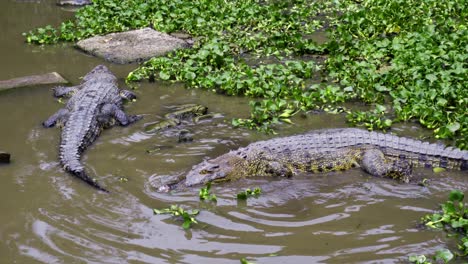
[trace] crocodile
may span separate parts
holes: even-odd
[[[184,105],[178,106],[173,109],[176,111],[169,113],[165,114],[165,120],[159,122],[151,123],[145,126],[144,130],[148,133],[153,133],[180,125],[184,120],[193,119],[204,116],[207,112],[208,108],[206,106],[195,104],[186,104]]]
[[[204,161],[197,165],[193,166],[187,175],[168,176],[153,184],[159,191],[165,191],[204,184],[213,181],[228,181],[253,176],[276,176],[291,177],[302,172],[318,173],[323,172],[346,170],[358,166],[371,175],[381,177],[389,177],[404,182],[410,182],[413,167],[438,167],[464,170],[468,170],[468,152],[452,147],[446,147],[442,144],[433,144],[413,139],[352,128],[344,128],[342,129],[328,129],[312,131],[308,133],[256,142],[244,147],[231,151],[216,158]]]
[[[67,87],[61,86],[54,88],[54,97],[70,97],[65,107],[60,109],[46,120],[42,123],[44,127],[52,127],[57,125],[62,127],[60,149],[60,161],[65,170],[94,187],[102,191],[109,192],[96,181],[86,173],[84,167],[80,161],[80,157],[83,151],[95,141],[103,129],[111,127],[117,122],[122,126],[126,126],[133,122],[139,120],[142,116],[134,115],[128,115],[123,112],[123,99],[132,100],[136,98],[135,94],[126,90],[120,90],[117,85],[117,79],[109,70],[105,65],[99,65],[84,76],[82,81],[78,86]]]

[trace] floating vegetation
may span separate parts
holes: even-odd
[[[156,215],[165,214],[171,214],[172,216],[181,217],[183,221],[182,228],[186,229],[190,228],[192,224],[196,224],[198,223],[195,218],[195,216],[199,214],[199,210],[195,210],[187,211],[181,207],[177,205],[172,205],[168,208],[160,209],[153,209],[153,213]]]
[[[464,194],[460,191],[454,190],[449,193],[449,200],[441,205],[442,212],[424,216],[422,220],[427,227],[435,229],[442,229],[448,233],[450,237],[455,237],[458,241],[458,252],[453,252],[448,249],[442,249],[438,250],[433,258],[438,264],[441,260],[444,264],[457,257],[464,257],[468,256],[468,207],[464,203]],[[409,260],[414,263],[423,264],[430,264],[430,263],[425,255],[416,255],[410,256]]]
[[[199,192],[199,196],[200,200],[203,200],[217,202],[217,198],[216,195],[211,193],[211,182],[208,182],[205,187],[201,188]]]
[[[194,37],[195,42],[192,49],[178,50],[166,56],[149,60],[127,76],[128,82],[146,79],[184,82],[187,87],[206,89],[225,95],[244,95],[252,98],[250,116],[233,120],[231,124],[271,132],[275,124],[292,122],[291,117],[298,112],[319,109],[335,112],[344,101],[358,100],[369,104],[370,111],[346,111],[350,124],[366,127],[370,130],[390,128],[394,123],[412,121],[433,130],[436,138],[453,140],[459,148],[468,149],[468,49],[468,11],[464,0],[435,1],[395,0],[332,1],[220,0],[173,1],[157,0],[95,0],[94,4],[79,9],[74,20],[64,22],[58,27],[45,26],[25,34],[27,42],[41,44],[55,43],[59,41],[74,41],[91,36],[150,26],[163,33],[184,32]],[[314,34],[330,29],[327,42],[320,44],[314,42]],[[255,58],[262,58],[262,62],[255,63]]]
[[[236,196],[238,200],[246,200],[250,197],[258,198],[258,196],[262,193],[260,188],[257,187],[252,190],[250,189],[249,188],[243,191],[239,192]]]

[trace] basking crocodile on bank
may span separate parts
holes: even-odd
[[[119,90],[117,84],[117,79],[104,65],[99,65],[85,75],[81,84],[71,87],[55,87],[54,92],[55,97],[71,96],[65,107],[59,110],[45,121],[43,123],[43,127],[51,127],[57,124],[62,127],[60,150],[60,160],[65,170],[96,188],[103,191],[108,191],[97,183],[95,179],[88,176],[83,167],[80,161],[81,154],[87,147],[93,143],[103,129],[110,127],[117,121],[120,125],[125,126],[140,119],[140,116],[130,115],[126,115],[123,111],[123,103],[122,98],[131,100],[137,97],[131,92],[126,90]]]
[[[412,167],[438,167],[464,170],[468,170],[468,151],[463,151],[455,148],[392,135],[350,128],[332,129],[314,131],[304,134],[256,142],[194,166],[190,172],[184,177],[162,177],[161,182],[154,184],[160,191],[164,191],[203,184],[212,181],[227,181],[252,176],[277,176],[290,177],[301,172],[309,172],[313,173],[344,170],[356,167],[360,167],[369,174],[380,177],[388,177],[408,183],[411,176]]]

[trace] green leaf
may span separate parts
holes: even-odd
[[[387,127],[391,127],[392,123],[392,120],[390,119],[385,119],[384,121],[384,125]]]
[[[242,258],[241,260],[240,258],[240,263],[243,264],[256,264],[253,262],[249,262],[246,258]]]
[[[375,109],[376,112],[381,113],[385,112],[386,111],[386,107],[382,105],[378,104],[376,104]]]
[[[425,263],[427,258],[426,257],[425,255],[410,255],[409,257],[409,261],[412,262],[419,263],[417,264],[421,263]]]
[[[446,263],[454,258],[454,256],[452,252],[450,250],[446,249],[443,249],[436,251],[436,254],[435,259],[437,260],[441,260],[445,262],[443,263]]]
[[[290,119],[286,118],[281,118],[281,121],[286,122],[284,123],[292,124],[292,121]]]
[[[197,222],[195,218],[192,216],[195,216],[199,214],[199,210],[195,209],[190,211],[190,212],[186,211],[181,207],[177,205],[172,205],[168,208],[162,209],[161,210],[157,209],[153,209],[154,214],[172,214],[173,216],[182,217],[184,221],[183,225],[184,229],[185,229],[189,228],[191,224],[196,224]]]
[[[436,173],[440,173],[446,171],[446,169],[445,168],[437,167],[433,167],[433,172]]]
[[[241,192],[237,194],[237,199],[244,200],[246,200],[248,195],[247,194],[246,192]]]
[[[191,209],[190,215],[197,215],[201,212],[197,209],[193,209],[192,211]]]
[[[163,71],[162,70],[159,74],[159,77],[163,80],[169,80],[171,76],[167,73]]]
[[[376,90],[380,92],[385,92],[390,90],[385,86],[378,84],[377,84],[374,86]]]
[[[460,202],[463,201],[464,197],[464,195],[461,191],[457,190],[452,190],[449,195],[449,200],[453,202],[460,201]]]
[[[437,80],[437,77],[433,74],[427,74],[426,76],[426,80],[427,79],[432,83]]]
[[[468,219],[460,218],[457,220],[452,221],[451,226],[454,228],[465,228],[468,232]]]
[[[196,74],[193,72],[186,72],[185,75],[185,79],[190,80],[192,80],[196,78]]]
[[[160,210],[156,209],[153,209],[154,214],[158,215],[159,214],[163,214],[164,212]]]
[[[458,122],[454,122],[454,123],[449,124],[446,126],[448,130],[449,129],[452,133],[454,133],[459,130],[461,126],[460,125]]]
[[[190,220],[187,220],[183,222],[182,227],[185,229],[189,229],[191,225],[191,224]]]

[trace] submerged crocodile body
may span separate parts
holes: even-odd
[[[464,170],[468,170],[468,151],[463,151],[455,148],[392,135],[366,131],[361,129],[345,128],[313,131],[305,134],[279,138],[256,142],[194,166],[187,176],[162,179],[160,184],[155,183],[159,191],[165,191],[177,188],[194,186],[212,181],[227,181],[252,176],[279,176],[290,177],[301,172],[309,172],[313,173],[344,170],[356,167],[360,167],[369,174],[381,177],[389,177],[406,182],[410,179],[412,167],[439,167]]]
[[[165,115],[165,120],[158,122],[151,123],[145,126],[145,132],[150,133],[154,133],[166,129],[175,127],[181,124],[183,121],[191,119],[194,121],[198,118],[202,117],[206,115],[208,109],[206,106],[195,104],[186,104],[179,106],[175,107],[175,111]]]
[[[98,189],[104,191],[108,192],[92,178],[87,175],[80,161],[81,154],[87,147],[93,143],[103,129],[111,126],[117,121],[120,125],[125,126],[139,119],[139,116],[127,116],[123,111],[123,98],[130,100],[136,98],[132,92],[118,89],[116,77],[104,65],[100,65],[95,67],[92,71],[85,75],[81,84],[71,87],[55,87],[54,92],[55,97],[71,96],[65,107],[59,110],[42,124],[46,127],[51,127],[57,124],[62,126],[60,150],[60,160],[65,170]]]

